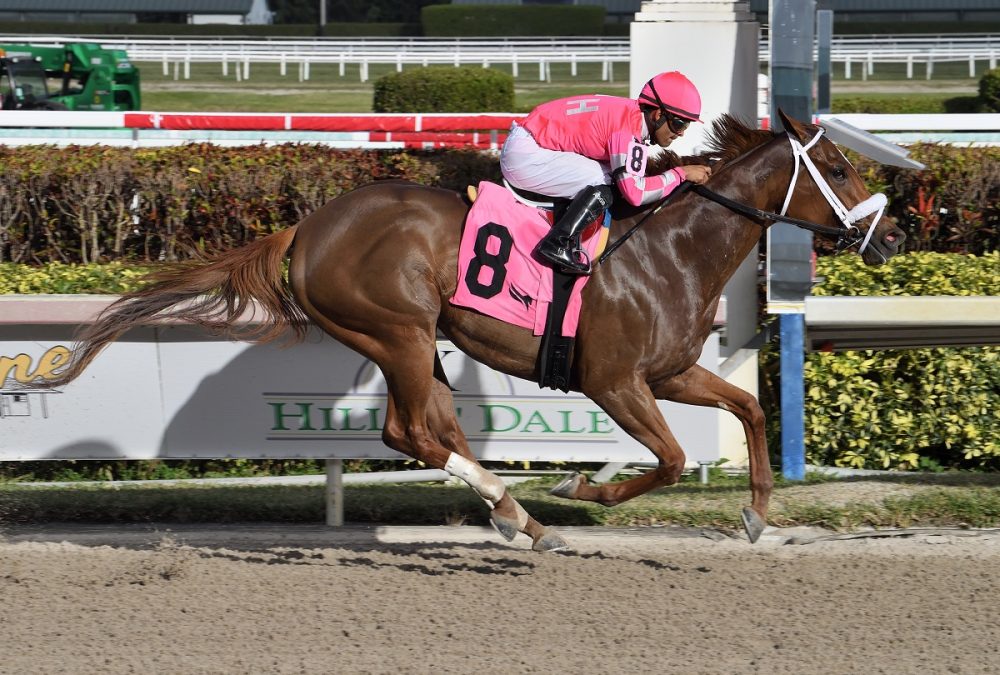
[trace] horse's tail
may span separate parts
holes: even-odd
[[[293,243],[296,225],[217,256],[204,263],[181,263],[149,276],[150,284],[139,290],[125,294],[101,313],[95,322],[80,333],[68,364],[55,379],[44,381],[43,386],[53,387],[63,385],[75,379],[103,349],[131,328],[162,318],[198,324],[215,333],[256,342],[268,342],[278,337],[288,328],[293,329],[298,340],[306,333],[308,318],[296,303],[283,273],[283,259]],[[253,322],[236,323],[248,310],[253,312]]]

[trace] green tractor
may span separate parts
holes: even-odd
[[[72,43],[59,47],[40,46],[25,44],[0,44],[0,107],[4,110],[60,110],[115,111],[137,110],[141,107],[139,70],[131,64],[124,50],[110,50],[93,43]]]

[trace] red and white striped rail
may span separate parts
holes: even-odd
[[[502,144],[511,123],[524,117],[523,113],[470,113],[382,114],[334,113],[329,114],[295,113],[188,113],[172,112],[0,111],[0,144],[13,145],[40,144],[88,144],[144,146],[178,145],[194,142],[206,142],[227,145],[298,142],[323,144],[344,148],[441,148],[468,147],[480,149],[498,149]],[[983,145],[1000,145],[1000,114],[903,114],[897,115],[837,114],[816,117],[814,121],[834,117],[895,143],[936,142]],[[764,129],[768,126],[765,118],[759,121]],[[94,134],[80,135],[84,130],[93,130]]]
[[[8,111],[0,113],[0,128],[55,128],[201,131],[230,131],[350,133],[362,148],[368,143],[399,142],[405,147],[458,147],[497,148],[501,145],[512,122],[525,116],[517,113],[405,114],[354,114],[232,113],[108,112],[61,111]]]

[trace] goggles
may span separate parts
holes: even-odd
[[[671,132],[678,135],[684,132],[691,123],[690,119],[680,117],[661,108],[665,117],[667,125]]]

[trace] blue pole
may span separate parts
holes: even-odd
[[[803,480],[805,476],[804,421],[804,315],[799,313],[780,314],[780,372],[782,473],[787,480]]]

